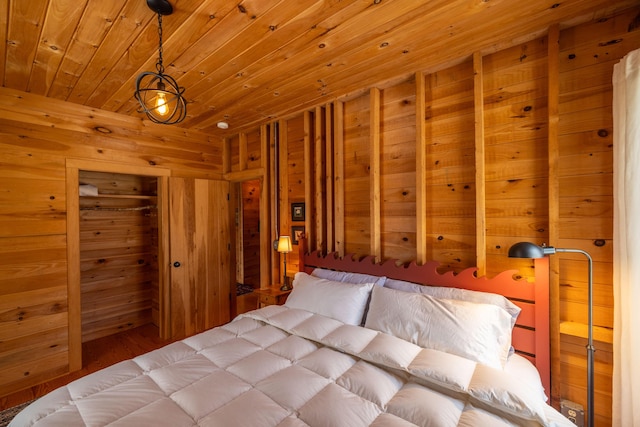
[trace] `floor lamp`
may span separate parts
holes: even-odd
[[[286,257],[287,253],[292,252],[292,245],[291,241],[290,236],[280,236],[278,240],[277,250],[279,253],[283,253],[284,257],[284,268],[283,283],[280,289],[283,291],[287,291],[292,289],[289,283],[289,279],[287,276]]]
[[[529,242],[520,242],[513,245],[509,250],[508,256],[514,258],[541,258],[547,255],[558,253],[579,253],[584,255],[588,261],[588,330],[587,357],[587,411],[588,417],[587,426],[593,427],[594,423],[594,407],[593,403],[594,399],[594,356],[595,348],[593,344],[593,314],[592,289],[593,285],[592,272],[592,257],[586,252],[579,249],[566,249],[547,246],[539,246]]]

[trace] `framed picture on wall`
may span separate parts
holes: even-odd
[[[305,219],[305,204],[302,202],[298,203],[291,203],[291,217],[292,221],[304,221]]]
[[[291,231],[292,244],[297,245],[299,242],[299,238],[304,234],[305,228],[304,226],[292,226]]]

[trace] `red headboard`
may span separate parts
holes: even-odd
[[[341,258],[335,253],[323,255],[316,251],[307,254],[305,239],[299,239],[299,260],[300,270],[309,273],[315,268],[362,273],[408,281],[425,285],[452,287],[501,294],[508,298],[522,309],[512,334],[512,344],[518,353],[528,358],[536,367],[540,373],[545,390],[550,394],[550,351],[549,328],[549,269],[548,258],[535,259],[535,283],[513,279],[518,270],[507,270],[492,278],[476,277],[477,268],[468,268],[457,274],[450,271],[441,274],[437,270],[439,263],[434,260],[420,266],[413,262],[401,266],[394,260],[388,260],[382,263],[377,263],[369,256],[357,259],[351,254]]]

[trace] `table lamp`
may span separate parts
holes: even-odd
[[[280,236],[278,240],[277,251],[283,254],[284,258],[284,266],[283,283],[280,289],[283,291],[287,291],[292,289],[289,283],[289,279],[287,275],[287,267],[286,259],[287,253],[292,252],[292,245],[290,236]]]

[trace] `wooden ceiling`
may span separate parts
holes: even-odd
[[[380,86],[408,77],[418,71],[429,72],[468,57],[477,51],[489,52],[545,34],[549,25],[559,23],[561,27],[608,16],[636,5],[636,0],[215,0],[171,0],[175,12],[163,18],[164,60],[166,72],[185,87],[189,113],[180,126],[220,135],[237,133],[273,119],[358,93],[372,86]],[[140,117],[133,94],[136,76],[143,71],[155,71],[158,43],[157,15],[149,9],[145,0],[0,0],[0,36],[8,42],[0,44],[0,76],[3,86],[97,108]],[[217,129],[216,122],[226,120],[231,125],[227,132]]]

